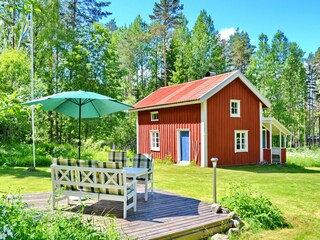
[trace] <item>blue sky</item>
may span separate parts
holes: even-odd
[[[223,36],[227,36],[231,32],[238,27],[241,30],[248,32],[252,44],[258,45],[258,37],[262,32],[268,35],[270,41],[278,29],[284,32],[290,42],[295,42],[307,53],[316,51],[320,46],[320,0],[222,0],[179,0],[184,6],[183,13],[189,21],[189,28],[191,30],[201,10],[204,9],[210,14],[214,22],[215,27]],[[108,19],[115,18],[118,26],[128,25],[132,22],[139,13],[145,21],[150,22],[149,16],[153,11],[154,3],[161,0],[110,0],[111,4],[107,10],[113,13]]]

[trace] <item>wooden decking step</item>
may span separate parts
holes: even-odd
[[[153,195],[149,195],[149,201],[144,201],[143,186],[138,186],[138,201],[137,212],[129,211],[127,219],[122,219],[122,203],[111,201],[88,201],[87,206],[83,212],[88,216],[94,213],[97,224],[105,224],[103,220],[105,215],[113,215],[117,217],[116,224],[124,237],[134,238],[143,240],[152,239],[201,239],[205,237],[211,236],[218,232],[221,232],[231,227],[231,221],[227,214],[215,214],[211,212],[209,203],[204,202],[157,189],[154,191]],[[23,199],[29,204],[41,209],[49,208],[48,201],[51,193],[39,193],[23,195]],[[74,205],[69,208],[69,211],[76,211],[82,208],[78,205]]]

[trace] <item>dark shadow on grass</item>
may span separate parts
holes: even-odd
[[[292,164],[280,164],[282,165],[277,164],[273,164],[271,165],[258,165],[242,166],[224,167],[220,167],[227,170],[229,170],[227,169],[238,171],[243,171],[250,172],[267,174],[270,173],[306,173],[315,174],[313,173],[319,174],[320,170],[312,169],[308,169],[304,167]]]
[[[28,171],[28,168],[24,168],[4,167],[0,167],[0,176],[13,176],[17,178],[35,177],[44,178],[51,178],[51,173],[38,168],[37,167],[35,171]]]

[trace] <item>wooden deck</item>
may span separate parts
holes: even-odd
[[[225,229],[231,227],[231,223],[229,217],[224,214],[213,214],[210,210],[210,204],[194,199],[181,196],[171,193],[156,189],[153,195],[149,195],[149,199],[146,203],[143,196],[142,187],[138,189],[138,199],[137,212],[133,212],[133,210],[129,210],[127,219],[122,219],[122,203],[110,201],[88,201],[85,210],[85,214],[95,215],[97,225],[100,217],[102,223],[105,215],[113,215],[117,217],[116,223],[124,237],[143,239],[200,239]],[[51,193],[39,193],[23,195],[23,198],[27,203],[44,210],[49,208],[48,200]],[[68,211],[78,211],[81,207],[76,204],[69,206]],[[67,202],[61,201],[62,205]]]

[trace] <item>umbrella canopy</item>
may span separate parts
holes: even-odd
[[[115,99],[102,95],[96,93],[83,91],[71,91],[69,92],[65,92],[52,95],[26,102],[24,104],[29,106],[33,105],[42,104],[41,109],[49,111],[55,111],[74,118],[79,118],[79,160],[80,158],[81,136],[80,132],[81,130],[81,118],[99,118],[106,115],[128,109],[132,107]]]

